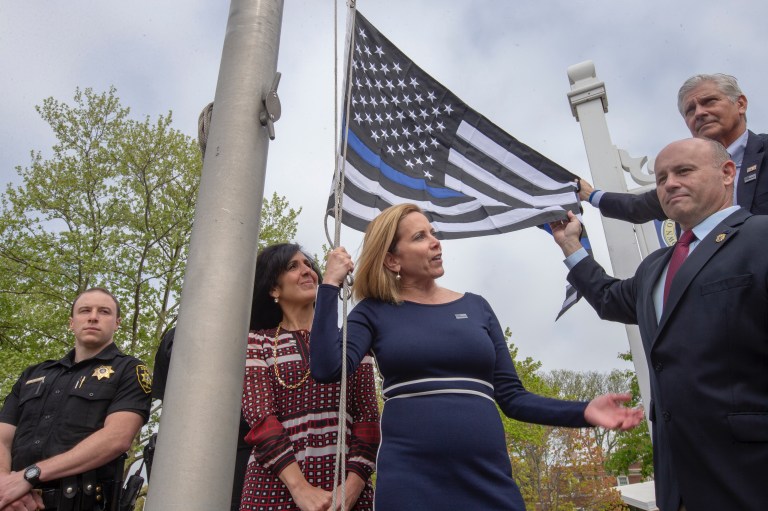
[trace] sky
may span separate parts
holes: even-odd
[[[757,94],[766,77],[759,58],[768,41],[762,22],[768,16],[767,2],[572,0],[531,1],[405,0],[357,0],[357,8],[402,51],[474,109],[524,143],[587,180],[592,180],[579,124],[572,115],[566,95],[569,90],[567,67],[591,59],[607,91],[609,110],[606,116],[613,143],[633,156],[654,155],[669,142],[690,136],[676,108],[677,89],[687,77],[699,73],[723,72],[736,76],[749,101],[749,127],[758,133],[768,113],[768,103]],[[199,111],[214,98],[229,8],[225,1],[182,0],[115,2],[72,0],[65,2],[0,0],[0,185],[20,183],[14,167],[29,165],[32,149],[49,156],[54,134],[33,109],[49,96],[70,103],[77,87],[105,91],[112,85],[135,119],[173,112],[173,127],[196,138]],[[601,321],[584,301],[554,322],[564,295],[566,270],[559,247],[542,230],[530,229],[503,235],[443,242],[444,274],[439,284],[454,290],[479,293],[489,300],[503,327],[509,327],[522,356],[541,361],[543,368],[606,371],[631,367],[616,356],[628,348],[624,326]],[[325,240],[323,215],[334,170],[334,2],[329,0],[285,0],[278,64],[282,77],[278,91],[282,104],[282,117],[276,124],[277,139],[269,147],[265,193],[286,196],[292,208],[301,208],[297,241],[316,254]],[[611,268],[599,214],[586,204],[584,217],[598,261]],[[361,234],[344,227],[340,240],[354,256],[359,253]],[[343,47],[346,17],[345,2],[337,2],[339,49]]]

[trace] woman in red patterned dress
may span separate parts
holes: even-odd
[[[247,469],[240,510],[285,510],[318,511],[330,509],[333,489],[338,489],[337,502],[342,503],[338,483],[333,477],[337,435],[340,383],[322,384],[312,379],[309,368],[309,343],[319,271],[316,263],[295,244],[278,244],[266,248],[258,255],[247,356],[242,410],[251,429],[246,439],[253,447]],[[346,497],[343,510],[371,510],[373,493],[369,478],[374,469],[379,439],[379,417],[371,356],[366,356],[364,362],[349,378],[347,390],[347,410]]]

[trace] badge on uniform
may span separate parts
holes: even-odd
[[[719,233],[715,239],[715,242],[718,243],[722,242],[726,238],[726,234],[724,233]]]
[[[142,389],[146,394],[150,394],[152,387],[152,377],[146,365],[137,365],[136,368],[137,378],[138,382]]]
[[[112,374],[114,374],[114,369],[110,366],[101,366],[93,370],[92,376],[100,380],[103,379],[109,379]]]
[[[756,165],[752,165],[746,169],[746,172],[749,173],[753,172],[757,170],[757,165],[755,164]]]
[[[746,183],[756,180],[757,176],[757,174],[749,174],[744,178],[743,182]]]

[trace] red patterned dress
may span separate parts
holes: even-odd
[[[275,347],[276,328],[249,333],[242,411],[252,429],[247,438],[253,449],[247,468],[240,510],[298,510],[287,487],[279,480],[278,474],[295,460],[308,482],[330,492],[335,486],[333,479],[340,393],[340,383],[324,384],[315,382],[309,374],[309,336],[307,331],[284,331],[281,327]],[[375,468],[375,460],[380,438],[379,421],[372,358],[367,355],[356,372],[349,376],[347,391],[347,473],[353,472],[368,481],[354,508],[361,511],[372,510],[373,493],[369,478]]]

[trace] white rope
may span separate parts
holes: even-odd
[[[350,289],[351,279],[345,279],[342,285],[342,357],[337,441],[334,470],[334,481],[340,481],[340,497],[342,503],[346,502],[346,455],[347,411],[347,321],[348,303],[351,293]],[[339,111],[338,106],[338,24],[337,2],[334,0],[334,144],[334,158],[335,162],[334,183],[335,196],[334,201],[334,213],[335,227],[332,247],[336,248],[340,245],[341,229],[342,205],[344,186],[344,167],[346,160],[348,133],[344,134],[344,147],[336,154],[339,147],[338,130]],[[347,23],[347,55],[346,59],[348,74],[345,80],[345,97],[349,98],[349,88],[351,88],[351,59],[353,47],[355,0],[350,0]],[[332,497],[332,510],[337,510],[337,494],[334,490]],[[350,105],[348,100],[345,106],[345,113],[344,118],[348,119]],[[327,221],[329,215],[325,214],[326,236],[328,236]],[[344,128],[348,132],[348,122]]]
[[[204,107],[199,116],[198,123],[198,142],[203,159],[205,154],[207,145],[207,141],[210,130],[210,125],[212,116],[213,102],[210,103]]]

